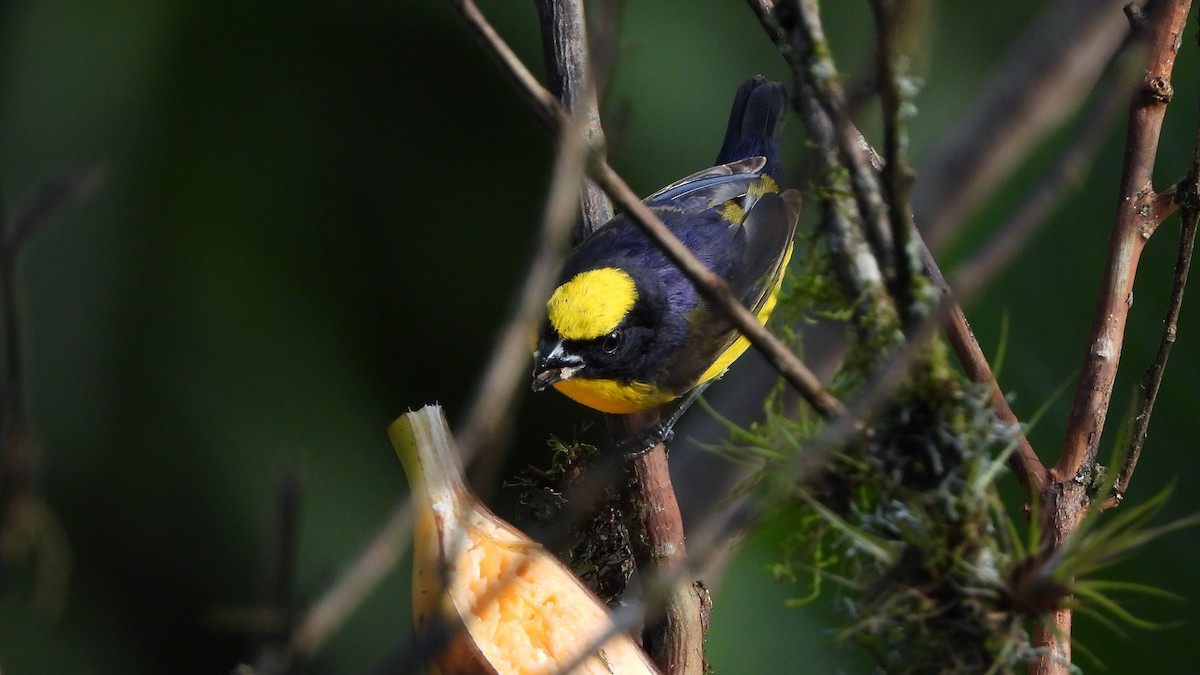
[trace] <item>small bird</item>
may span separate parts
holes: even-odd
[[[612,415],[647,411],[683,399],[663,431],[669,437],[670,425],[704,387],[722,374],[750,345],[729,322],[705,302],[689,279],[626,216],[618,216],[596,230],[570,253],[561,270],[557,286],[547,302],[547,318],[537,340],[532,386],[536,392],[551,386],[581,404]],[[801,201],[797,190],[779,193],[780,159],[778,136],[788,104],[784,86],[756,76],[741,83],[733,104],[725,139],[714,166],[676,181],[643,201],[706,267],[728,282],[736,297],[764,323],[772,312],[792,248]]]

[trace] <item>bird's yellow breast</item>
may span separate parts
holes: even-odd
[[[668,391],[661,390],[647,383],[634,381],[629,383],[608,379],[572,378],[558,382],[552,385],[561,393],[581,404],[608,414],[629,414],[654,408],[675,399],[676,395]]]

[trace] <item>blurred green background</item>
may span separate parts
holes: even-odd
[[[368,540],[406,486],[382,429],[400,412],[435,401],[460,416],[529,256],[552,160],[552,145],[446,3],[434,1],[39,0],[0,5],[0,190],[10,210],[53,173],[80,159],[103,158],[108,177],[97,195],[35,238],[23,258],[20,279],[32,417],[43,447],[38,485],[70,544],[71,566],[65,605],[56,618],[36,611],[30,601],[38,572],[31,566],[10,570],[0,590],[0,667],[6,673],[220,673],[253,656],[250,639],[215,620],[221,609],[252,603],[261,589],[275,488],[284,465],[296,465],[303,481],[298,557],[291,592],[296,610],[320,595]],[[732,90],[750,73],[784,78],[784,65],[743,3],[628,0],[624,8],[620,61],[606,102],[614,166],[645,194],[710,162],[719,144]],[[1067,200],[1052,224],[967,312],[987,352],[1008,339],[1001,381],[1022,416],[1032,415],[1079,368],[1112,215],[1123,134],[1118,123],[1084,190]],[[831,647],[826,601],[791,611],[767,571],[782,531],[776,524],[751,536],[717,590],[709,652],[716,673],[869,672],[863,656]],[[1184,603],[1132,597],[1131,610],[1171,627],[1121,638],[1086,617],[1078,619],[1078,638],[1115,672],[1186,672],[1198,657],[1200,536],[1188,529],[1155,542],[1111,574],[1174,591]],[[913,152],[918,160],[979,90],[1002,51],[1047,3],[1023,0],[1006,3],[934,3],[919,114],[912,122]],[[1187,304],[1151,436],[1128,499],[1141,501],[1174,481],[1178,488],[1160,522],[1200,510],[1200,461],[1191,423],[1200,417],[1194,381],[1200,356],[1199,297]],[[369,673],[409,637],[408,569],[398,569],[310,666],[313,673]],[[1156,348],[1177,231],[1174,218],[1151,243],[1144,259],[1114,411],[1123,410],[1134,383]],[[1195,135],[1197,55],[1191,35],[1181,53],[1159,166],[1159,188],[1183,176]],[[525,399],[518,417],[518,446],[536,457],[548,433],[566,434],[595,415],[550,395]],[[1056,151],[1051,144],[977,217],[946,259],[948,269],[1003,220]],[[866,2],[828,3],[827,30],[844,66],[863,63],[872,37]],[[532,1],[492,0],[480,4],[521,55],[540,72],[540,43]],[[1057,399],[1031,439],[1050,458],[1065,428],[1070,395]],[[787,130],[792,152],[803,143],[800,123]]]

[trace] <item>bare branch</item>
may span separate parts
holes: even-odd
[[[605,138],[599,112],[597,75],[603,71],[602,64],[592,57],[582,2],[571,0],[536,0],[542,32],[543,52],[550,90],[559,100],[566,111],[578,117],[582,121],[583,133],[592,148],[604,148]],[[580,208],[582,215],[580,239],[601,226],[613,217],[612,206],[605,194],[591,180],[586,180],[581,193]],[[601,49],[606,54],[613,50]]]
[[[1154,193],[1151,181],[1164,114],[1171,95],[1170,77],[1190,8],[1190,0],[1162,0],[1155,4],[1153,16],[1146,19],[1149,33],[1149,59],[1142,86],[1131,100],[1124,160],[1115,224],[1109,236],[1108,258],[1093,319],[1089,344],[1059,460],[1049,473],[1050,483],[1043,495],[1042,524],[1042,544],[1050,554],[1061,550],[1089,510],[1091,475],[1110,404],[1130,308],[1138,261],[1145,245],[1167,212],[1161,196]],[[1060,608],[1049,618],[1036,623],[1033,639],[1040,653],[1030,670],[1036,675],[1066,675],[1070,670],[1072,609]]]
[[[941,294],[941,312],[944,316],[943,326],[952,347],[968,378],[973,382],[989,385],[991,401],[999,419],[1009,425],[1019,426],[1019,421],[1001,390],[960,306],[954,297],[953,292],[941,272],[932,254],[923,241],[919,241],[926,272]],[[1037,500],[1047,481],[1047,470],[1032,447],[1026,435],[1022,431],[1016,438],[1017,447],[1011,461],[1012,467],[1030,499]]]
[[[504,447],[512,419],[511,411],[519,392],[524,392],[529,370],[529,335],[544,311],[545,300],[552,291],[558,267],[566,251],[577,216],[587,150],[581,130],[584,122],[572,115],[560,130],[557,158],[534,259],[529,266],[515,307],[498,339],[483,376],[479,381],[467,419],[459,433],[459,447],[465,464],[481,460],[472,470],[475,484],[491,485],[490,475],[502,465]]]
[[[541,86],[533,75],[486,19],[472,0],[447,0],[458,11],[502,72],[542,124],[553,133],[557,133],[561,128],[567,115],[552,93]]]
[[[385,522],[367,547],[338,579],[308,610],[289,640],[287,647],[288,663],[295,664],[307,662],[343,625],[388,573],[394,569],[403,553],[407,550],[412,537],[413,517],[411,502],[406,499],[395,507]]]
[[[667,464],[665,444],[661,443],[629,463],[630,477],[625,492],[626,508],[633,516],[633,537],[639,574],[646,579],[683,575],[688,566],[682,519]],[[592,148],[603,148],[603,136],[597,102],[594,74],[607,70],[607,64],[592,58],[588,44],[583,5],[580,0],[538,0],[544,55],[552,91],[579,122]],[[704,636],[699,599],[688,583],[676,583],[666,594],[662,618],[647,625],[644,634],[648,652],[664,672],[697,675],[704,670],[703,649]],[[577,240],[584,238],[613,217],[612,206],[604,192],[590,179],[584,183],[579,206],[581,218]],[[646,415],[606,416],[613,438],[646,438],[657,427],[659,416],[656,411]],[[564,129],[561,135],[564,144],[581,130]],[[611,45],[600,45],[602,54],[615,53]],[[572,168],[582,174],[583,162]],[[604,38],[612,40],[611,30]]]
[[[91,196],[103,180],[105,171],[103,162],[95,160],[85,162],[69,167],[38,187],[30,199],[12,219],[12,228],[7,234],[10,248],[16,251],[36,232],[53,221],[63,210],[80,203]]]
[[[1109,255],[1096,308],[1089,346],[1060,458],[1055,468],[1058,479],[1071,479],[1094,461],[1106,418],[1123,342],[1125,325],[1132,302],[1133,285],[1138,261],[1145,244],[1166,213],[1151,183],[1162,123],[1169,97],[1171,73],[1190,5],[1188,0],[1164,0],[1157,8],[1150,30],[1150,58],[1142,88],[1135,96],[1130,109],[1124,166],[1119,193],[1117,219],[1109,243]]]
[[[1178,325],[1182,302],[1193,254],[1200,215],[1200,129],[1198,129],[1197,144],[1194,152],[1192,169],[1182,185],[1181,201],[1184,203],[1178,252],[1168,304],[1163,322],[1163,332],[1155,358],[1143,377],[1141,385],[1142,395],[1139,409],[1134,418],[1129,447],[1126,452],[1110,497],[1104,504],[1104,508],[1120,505],[1137,465],[1148,434],[1149,423],[1160,388],[1171,349],[1177,337]]]
[[[677,673],[681,675],[699,675],[704,672],[703,646],[705,631],[702,625],[700,599],[692,589],[682,518],[670,475],[664,443],[658,443],[653,450],[635,459],[630,466],[632,484],[626,490],[626,507],[636,527],[637,535],[631,538],[640,575],[670,584],[662,590],[662,617],[646,627],[645,648],[664,673]],[[645,415],[607,415],[611,436],[618,438],[643,438],[658,425],[659,417],[657,411]]]

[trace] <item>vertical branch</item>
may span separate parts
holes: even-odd
[[[566,0],[536,0],[542,33],[543,51],[550,91],[559,99],[566,111],[576,116],[581,122],[584,136],[593,148],[604,148],[605,142],[598,102],[599,74],[604,71],[603,64],[594,63],[589,45],[584,9],[581,2]],[[582,218],[578,239],[592,232],[613,217],[613,208],[606,195],[590,180],[585,180],[580,199],[580,210]],[[600,50],[610,54],[612,50]]]
[[[1169,0],[1157,4],[1150,31],[1151,50],[1143,86],[1135,95],[1130,109],[1123,174],[1121,179],[1116,223],[1110,236],[1108,259],[1095,312],[1088,349],[1056,472],[1058,479],[1071,479],[1094,461],[1103,430],[1123,343],[1124,329],[1132,303],[1133,284],[1139,259],[1146,243],[1164,216],[1168,206],[1156,199],[1152,183],[1152,175],[1163,118],[1173,92],[1170,78],[1190,4],[1190,0]]]
[[[915,228],[911,208],[910,191],[914,174],[907,159],[906,109],[909,105],[911,82],[907,73],[907,60],[901,50],[899,42],[900,16],[909,0],[872,0],[877,32],[877,76],[882,101],[884,129],[884,162],[880,173],[887,196],[888,217],[891,227],[896,274],[894,286],[895,302],[907,324],[911,320],[914,281],[917,265],[913,255]]]
[[[792,44],[789,50],[815,100],[832,124],[834,141],[843,167],[847,170],[864,232],[889,286],[895,283],[896,261],[892,253],[888,211],[867,148],[849,120],[844,101],[845,97],[838,79],[838,72],[824,34],[817,0],[795,0],[785,7],[780,20],[784,28],[791,31]],[[894,298],[899,297],[892,288]]]
[[[1190,7],[1190,0],[1161,0],[1149,18],[1149,56],[1142,87],[1135,93],[1130,108],[1123,170],[1120,184],[1116,221],[1109,238],[1108,257],[1093,320],[1088,349],[1058,463],[1050,472],[1050,483],[1043,495],[1042,526],[1043,547],[1050,555],[1061,550],[1090,508],[1090,471],[1095,462],[1117,372],[1139,258],[1147,241],[1170,209],[1153,189],[1152,176],[1164,114],[1173,92],[1170,77]],[[1041,652],[1030,671],[1039,675],[1064,675],[1070,671],[1072,612],[1064,607],[1034,627],[1034,642]]]
[[[644,595],[653,596],[657,585],[667,583],[669,588],[657,589],[661,602],[649,596],[650,606],[661,606],[661,612],[646,618],[645,648],[662,671],[668,674],[699,675],[704,672],[703,646],[705,634],[704,607],[691,582],[682,518],[670,476],[665,444],[660,442],[649,452],[633,460],[630,465],[630,482],[625,492],[625,501],[632,523],[631,540],[639,573],[645,581]],[[657,411],[644,414],[607,416],[610,433],[615,438],[644,438],[654,430],[660,419]]]
[[[679,578],[688,569],[682,518],[670,477],[665,444],[660,442],[650,451],[630,462],[631,477],[624,495],[631,514],[637,567],[645,580]],[[598,107],[594,73],[605,70],[605,65],[592,63],[582,1],[575,0],[537,0],[543,38],[543,47],[550,87],[567,111],[582,122],[584,134],[595,148],[602,148],[604,139]],[[674,583],[666,593],[661,618],[648,621],[646,642],[647,650],[665,673],[699,674],[703,672],[703,631],[700,603],[689,582]],[[612,206],[604,192],[589,179],[581,189],[579,239],[595,231],[613,216]],[[606,416],[613,438],[645,438],[653,432],[659,420],[657,413],[648,415]]]

